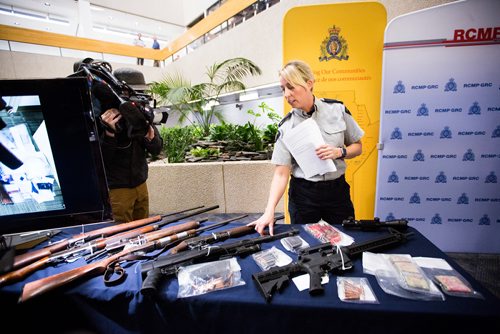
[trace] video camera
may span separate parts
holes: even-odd
[[[108,62],[95,60],[91,58],[87,58],[74,64],[74,73],[68,77],[86,77],[89,83],[93,97],[94,113],[100,120],[100,115],[109,109],[114,108],[118,109],[123,118],[116,125],[116,130],[114,131],[101,121],[101,124],[109,131],[118,133],[125,132],[129,138],[140,137],[144,137],[149,129],[149,125],[165,124],[168,118],[168,114],[166,108],[156,108],[156,101],[148,94],[140,92],[132,87],[132,83],[125,80],[119,80],[113,73],[112,67]],[[143,86],[145,91],[147,88],[144,81],[144,77],[140,71],[131,70],[131,79],[138,79]]]

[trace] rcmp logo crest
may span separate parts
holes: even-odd
[[[322,42],[320,48],[321,52],[321,56],[319,58],[320,61],[328,61],[332,59],[342,60],[346,60],[350,57],[347,53],[348,49],[348,45],[346,40],[339,34],[341,29],[334,25],[334,26],[329,29],[329,37],[325,38]]]
[[[453,78],[450,78],[448,82],[445,85],[445,89],[443,90],[447,92],[450,91],[457,91],[457,85]]]

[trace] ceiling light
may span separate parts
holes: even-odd
[[[104,8],[95,6],[96,5],[91,5],[90,8],[91,10],[100,11],[104,11]]]
[[[39,14],[32,12],[25,12],[15,9],[8,11],[0,9],[0,14],[3,15],[18,17],[25,19],[41,21],[45,22],[50,21],[48,22],[58,24],[65,25],[69,25],[69,21],[64,18],[52,18],[46,14]]]

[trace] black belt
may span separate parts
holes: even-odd
[[[336,186],[345,181],[345,177],[346,176],[342,175],[338,178],[333,180],[317,181],[317,182],[295,177],[292,175],[291,177],[291,181],[299,185],[309,187],[325,187]]]

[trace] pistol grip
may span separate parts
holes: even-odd
[[[314,295],[318,295],[323,293],[324,292],[324,288],[323,288],[321,283],[322,279],[322,274],[323,274],[320,270],[319,272],[314,270],[310,268],[307,268],[307,271],[310,277],[310,279],[309,294]]]
[[[146,276],[143,282],[142,287],[140,291],[142,295],[147,296],[152,298],[156,297],[157,293],[158,293],[157,288],[159,285],[163,274],[161,273],[161,269],[157,268],[155,268],[149,271],[148,271]]]

